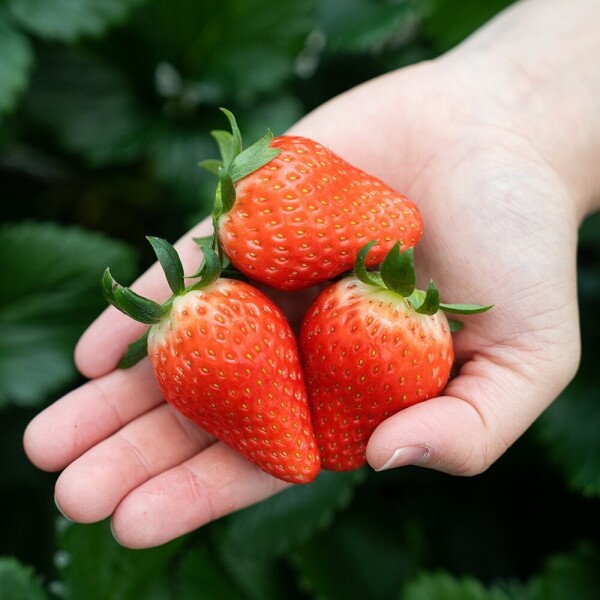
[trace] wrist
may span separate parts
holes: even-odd
[[[480,92],[493,102],[496,119],[504,119],[521,136],[526,137],[552,169],[561,177],[573,197],[579,220],[600,208],[600,114],[600,72],[596,58],[600,52],[600,30],[596,25],[600,18],[600,0],[576,0],[567,6],[559,0],[524,0],[512,6],[440,60],[469,71],[468,78],[479,82]]]

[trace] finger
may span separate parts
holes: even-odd
[[[29,458],[38,468],[48,471],[56,471],[62,469],[89,449],[131,421],[154,407],[163,401],[160,391],[152,374],[149,362],[145,360],[129,370],[117,370],[104,377],[88,382],[56,402],[37,415],[29,424],[24,433],[24,448]]]
[[[57,480],[55,494],[57,506],[71,520],[86,523],[99,521],[111,515],[121,500],[131,491],[156,475],[188,459],[214,442],[214,438],[175,411],[169,405],[163,404],[139,417],[88,451],[66,468]]]
[[[75,350],[75,361],[80,372],[88,378],[99,377],[114,369],[130,343],[137,339],[143,332],[146,326],[123,314],[113,307],[108,307],[88,328],[79,341]],[[175,245],[180,255],[186,275],[197,270],[202,253],[192,238],[210,235],[212,231],[211,219],[206,219],[180,239]],[[155,264],[130,286],[140,294],[159,302],[165,301],[171,294],[165,277],[159,264]]]
[[[122,545],[132,548],[144,548],[156,546],[196,529],[218,518],[264,499],[285,488],[288,484],[265,473],[223,443],[218,442],[182,464],[153,478],[131,492],[120,504],[113,515],[112,526],[115,537]]]
[[[483,359],[475,359],[464,365],[459,376],[448,385],[443,396],[409,407],[386,420],[375,430],[367,446],[367,460],[376,471],[415,464],[455,475],[474,475],[485,471],[525,431],[560,392],[556,380],[544,375],[544,370],[532,368],[525,372]],[[562,379],[565,386],[568,376]]]

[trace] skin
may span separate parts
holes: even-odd
[[[312,137],[416,201],[422,213],[426,232],[415,254],[421,287],[433,277],[445,302],[467,301],[495,305],[491,312],[468,317],[467,327],[454,337],[459,372],[440,397],[407,409],[380,424],[369,441],[367,459],[374,469],[414,463],[455,475],[475,475],[487,469],[532,423],[576,374],[580,353],[576,291],[576,249],[578,228],[585,216],[600,208],[599,160],[600,156],[600,72],[595,58],[600,50],[599,0],[573,0],[567,8],[560,0],[530,0],[514,5],[457,48],[438,59],[406,68],[366,83],[325,104],[293,127],[291,133]],[[146,361],[126,372],[113,370],[125,348],[140,332],[140,326],[110,307],[91,325],[76,347],[76,363],[90,381],[50,406],[30,423],[23,440],[30,460],[43,470],[62,471],[56,483],[56,503],[71,520],[87,523],[110,517],[116,539],[125,546],[137,548],[159,545],[223,515],[270,496],[287,485],[262,472],[171,410],[162,399]],[[169,293],[158,267],[142,275],[134,289],[159,301]],[[308,306],[309,294],[275,296],[294,321]],[[188,232],[178,245],[188,272],[195,268],[200,257]],[[207,221],[194,228],[192,235],[208,234],[210,226]]]

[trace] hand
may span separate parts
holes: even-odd
[[[326,104],[294,126],[294,132],[314,138],[409,196],[421,207],[426,232],[416,252],[418,273],[437,282],[445,302],[467,300],[496,306],[490,313],[469,317],[465,329],[454,337],[459,371],[442,396],[407,409],[385,421],[372,436],[366,453],[374,469],[413,463],[454,474],[471,475],[485,470],[517,439],[571,379],[578,365],[579,345],[575,277],[577,226],[591,208],[593,182],[581,174],[573,153],[590,156],[590,143],[569,138],[566,125],[552,120],[554,106],[536,94],[536,84],[542,84],[505,52],[507,30],[523,28],[532,10],[554,15],[533,1],[507,15],[455,51],[438,60],[397,71],[359,87]],[[113,370],[126,345],[139,335],[141,326],[110,308],[89,328],[76,349],[77,365],[90,381],[49,407],[32,421],[25,434],[25,446],[30,459],[43,470],[63,470],[56,484],[57,505],[70,519],[91,523],[111,515],[115,538],[128,547],[145,547],[160,544],[282,489],[287,485],[265,474],[171,410],[161,398],[146,360],[128,371]],[[153,267],[137,283],[135,289],[159,301],[169,293],[158,268]],[[209,233],[206,221],[177,245],[189,273],[200,259],[190,236]],[[292,320],[300,318],[309,298],[297,293],[282,300]],[[524,100],[529,92],[541,104],[534,109]],[[544,89],[549,98],[555,90]]]

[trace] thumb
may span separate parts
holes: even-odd
[[[367,448],[367,460],[376,471],[409,465],[419,465],[455,475],[475,475],[484,471],[503,454],[508,447],[526,430],[558,394],[566,382],[544,385],[539,383],[544,379],[516,367],[495,364],[489,359],[475,359],[464,365],[458,377],[451,381],[445,391],[446,395],[412,406],[394,415],[379,425],[370,438]]]

